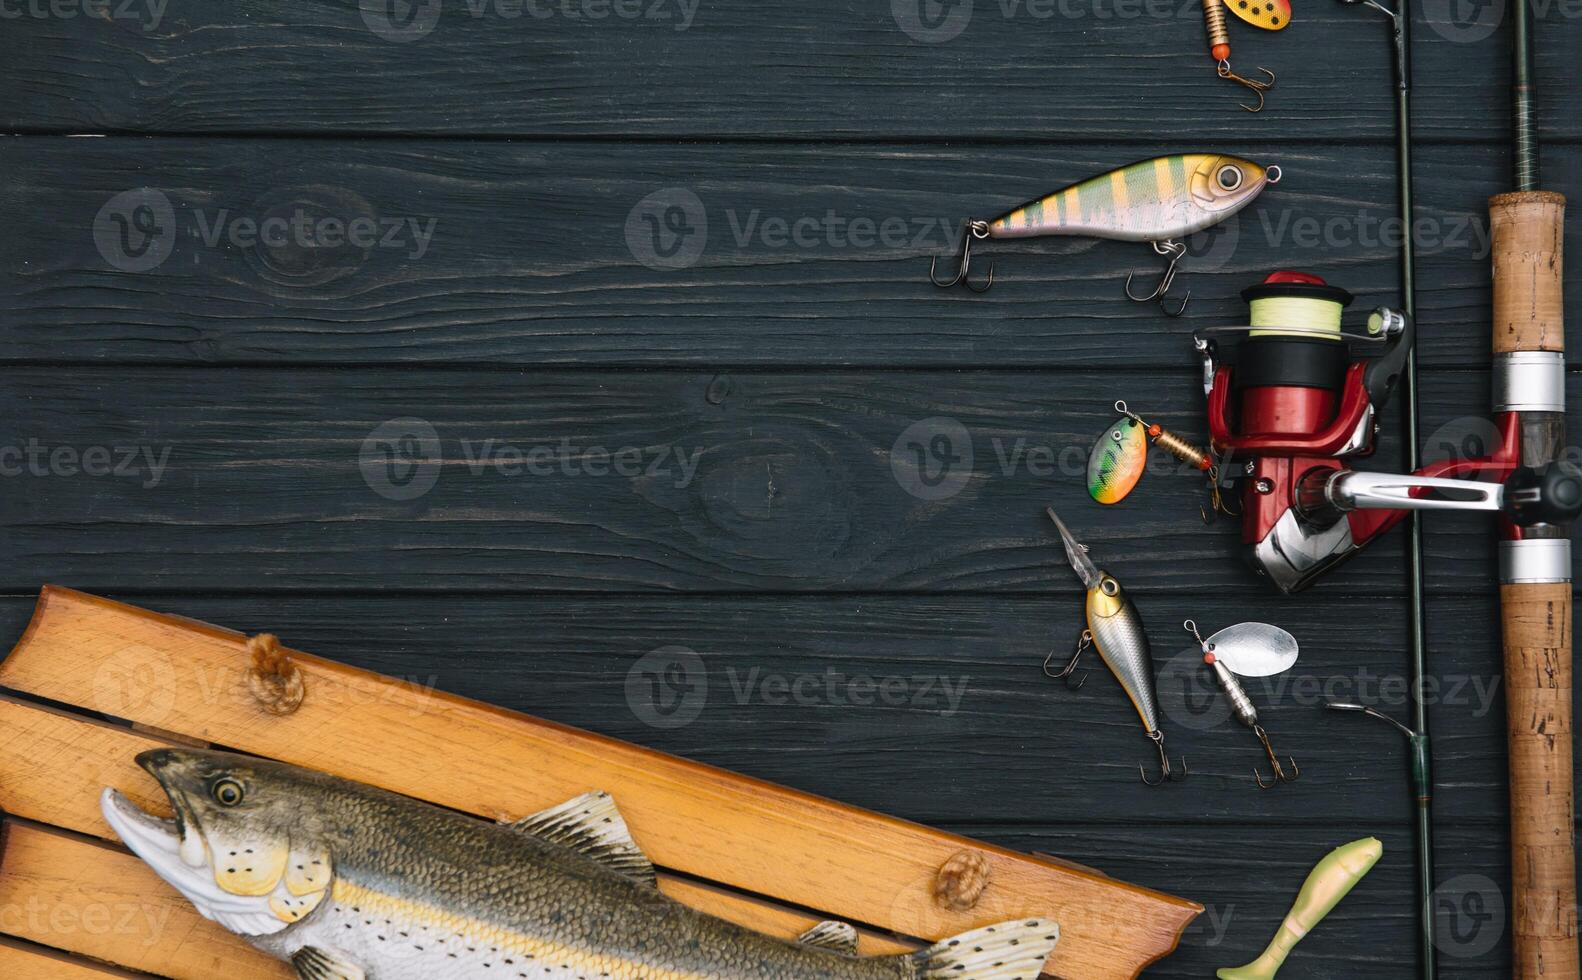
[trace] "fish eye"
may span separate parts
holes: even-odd
[[[1111,438],[1115,441],[1120,443],[1123,439],[1123,432],[1119,429],[1111,431]]]
[[[1236,190],[1242,183],[1243,177],[1241,169],[1234,165],[1226,165],[1217,172],[1216,179],[1218,184],[1223,190],[1230,191]]]
[[[1115,596],[1119,590],[1118,584],[1114,579],[1106,578],[1101,582],[1100,589],[1107,596]]]
[[[215,783],[211,789],[211,794],[215,801],[226,807],[234,807],[242,802],[244,795],[244,790],[241,784],[233,778],[222,778]]]

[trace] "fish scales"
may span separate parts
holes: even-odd
[[[207,916],[296,967],[303,980],[919,980],[1034,980],[1058,939],[1058,925],[1038,917],[992,926],[912,954],[864,958],[855,955],[855,933],[848,925],[825,923],[798,943],[769,937],[673,901],[655,887],[654,873],[607,794],[594,792],[514,824],[490,823],[377,789],[274,762],[199,750],[161,748],[138,757],[169,795],[176,819],[164,822],[144,814],[112,789],[100,803],[106,818],[127,845]]]

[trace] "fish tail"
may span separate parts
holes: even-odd
[[[1036,980],[1059,939],[1059,926],[1049,919],[1028,919],[1001,923],[948,939],[912,955],[918,980]]]

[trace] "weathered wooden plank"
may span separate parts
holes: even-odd
[[[1233,24],[1237,66],[1270,65],[1280,74],[1267,111],[1251,123],[1237,106],[1238,90],[1216,79],[1204,47],[1201,9],[1181,0],[1010,1],[938,4],[818,0],[766,10],[752,0],[555,0],[436,0],[408,5],[352,0],[292,4],[279,0],[134,0],[111,3],[18,4],[0,48],[6,129],[265,132],[762,136],[1046,138],[1051,134],[1137,138],[1148,117],[1171,120],[1183,133],[1287,136],[1335,130],[1350,139],[1390,139],[1394,114],[1385,28],[1375,13],[1315,4],[1298,10],[1291,30],[1275,36]],[[1504,9],[1433,6],[1416,11],[1417,135],[1421,138],[1506,138]],[[1561,39],[1579,14],[1572,3],[1537,3],[1549,43],[1538,46],[1543,119],[1559,132],[1577,135],[1573,106],[1580,89]]]
[[[1192,373],[741,373],[446,372],[11,368],[0,377],[0,462],[29,490],[0,500],[0,538],[10,556],[2,581],[13,592],[58,579],[91,588],[226,589],[288,588],[633,591],[1010,591],[1072,593],[1078,588],[1043,510],[1055,503],[1105,562],[1135,588],[1263,588],[1243,565],[1233,522],[1200,523],[1200,481],[1169,460],[1121,507],[1099,508],[1082,489],[1088,446],[1111,419],[1116,397],[1184,435],[1202,438],[1201,393]],[[1492,541],[1480,518],[1433,519],[1434,589],[1481,592],[1491,579]],[[1425,433],[1461,439],[1487,405],[1486,373],[1429,374],[1423,381]],[[1316,588],[1324,594],[1399,593],[1400,533],[1392,533]],[[1367,469],[1395,468],[1397,441],[1388,438]]]
[[[1202,400],[1189,374],[1109,376],[1017,374],[742,374],[724,382],[711,373],[388,374],[383,372],[54,369],[8,370],[0,387],[0,445],[47,447],[43,456],[15,463],[39,492],[10,495],[0,502],[0,532],[12,556],[4,578],[14,592],[48,579],[113,588],[135,571],[146,586],[165,589],[237,587],[727,591],[1075,591],[1078,587],[1043,509],[1053,501],[1134,587],[1251,584],[1229,524],[1205,528],[1198,516],[1200,478],[1162,473],[1126,507],[1107,511],[1089,502],[1081,479],[1090,442],[1113,418],[1118,395],[1184,433],[1203,431],[1187,414]],[[93,442],[142,447],[125,477],[84,478],[49,463],[50,450]],[[1347,567],[1348,590],[1399,588],[1395,538]],[[42,384],[56,394],[47,400],[29,397]],[[431,461],[407,467],[410,450]]]
[[[122,727],[0,696],[0,812],[115,842],[119,841],[100,813],[99,796],[106,787],[118,788],[143,810],[168,817],[171,809],[156,783],[132,762],[138,752],[170,744]],[[660,887],[668,895],[718,916],[765,932],[788,937],[798,936],[820,919],[764,900],[661,872]],[[891,953],[910,948],[889,935],[859,929],[859,948],[867,954]],[[512,814],[479,814],[496,820]]]
[[[1332,142],[1269,146],[1232,141],[1227,148],[1284,166],[1285,179],[1229,225],[1194,238],[1179,287],[1195,297],[1185,321],[1166,322],[1153,304],[1128,303],[1120,293],[1126,274],[1154,275],[1158,258],[1139,244],[1056,239],[995,243],[979,251],[997,263],[998,286],[986,296],[936,289],[925,282],[929,256],[947,249],[962,217],[988,214],[1168,146],[851,146],[808,143],[736,146],[625,143],[21,138],[0,143],[0,213],[12,230],[0,243],[0,352],[5,360],[496,365],[829,365],[1092,368],[1189,367],[1191,327],[1246,321],[1239,292],[1275,267],[1302,267],[1358,293],[1357,310],[1395,301],[1394,164],[1389,147]],[[1486,364],[1489,304],[1485,198],[1508,183],[1504,147],[1428,147],[1419,152],[1419,243],[1424,365]],[[1582,171],[1582,147],[1556,147],[1546,157],[1556,187]],[[341,224],[370,219],[366,249],[345,242]],[[256,225],[304,219],[266,246]],[[142,186],[159,192],[153,203],[124,194]]]
[[[4,966],[7,977],[13,980],[118,980],[132,980],[133,974],[110,966],[61,954],[46,948],[0,936],[0,965]]]
[[[588,783],[621,786],[624,814],[656,864],[736,888],[900,932],[934,905],[933,884],[939,868],[953,855],[969,848],[987,859],[994,883],[970,912],[929,912],[929,921],[951,926],[946,934],[1031,915],[1053,915],[1068,928],[1047,969],[1058,976],[1129,977],[1175,947],[1180,931],[1199,911],[1192,903],[874,814],[634,746],[430,691],[303,654],[291,653],[311,695],[287,717],[266,716],[245,692],[246,646],[241,634],[120,605],[68,590],[46,589],[26,634],[0,668],[0,684],[58,702],[79,702],[118,678],[150,678],[152,697],[116,697],[128,720],[337,774],[476,813],[502,813],[520,805],[534,811],[587,791]]]
[[[19,911],[4,929],[18,938],[178,980],[206,980],[218,976],[250,980],[284,980],[294,973],[286,964],[262,957],[239,937],[202,918],[178,892],[163,885],[151,869],[125,851],[33,825],[21,824],[9,827],[0,872],[0,906]]]

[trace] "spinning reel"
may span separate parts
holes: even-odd
[[[1342,311],[1354,297],[1314,276],[1281,270],[1241,293],[1251,310],[1249,326],[1206,328],[1193,335],[1202,363],[1213,452],[1242,469],[1242,535],[1253,567],[1285,593],[1298,591],[1405,518],[1410,510],[1469,510],[1498,512],[1505,528],[1499,556],[1505,581],[1541,580],[1561,563],[1569,573],[1569,540],[1561,526],[1582,514],[1582,471],[1566,462],[1535,468],[1524,465],[1524,445],[1535,449],[1527,458],[1548,459],[1559,455],[1552,444],[1564,421],[1564,357],[1543,352],[1503,355],[1496,360],[1495,422],[1500,444],[1485,458],[1444,460],[1406,476],[1354,470],[1350,459],[1373,453],[1379,414],[1406,368],[1414,341],[1414,325],[1404,313],[1380,307],[1369,316],[1364,333],[1346,333],[1341,326]],[[1217,335],[1240,334],[1232,365],[1221,353]],[[1347,341],[1380,347],[1376,355],[1353,360]],[[1479,475],[1495,483],[1457,478]]]

